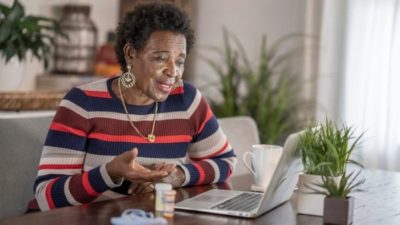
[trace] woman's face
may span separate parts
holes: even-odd
[[[167,31],[156,31],[151,34],[149,38],[145,43],[144,47],[141,51],[137,51],[130,47],[131,45],[124,51],[127,61],[132,67],[132,71],[136,78],[136,84],[134,87],[138,92],[139,96],[135,96],[139,103],[150,103],[154,101],[161,102],[165,100],[173,89],[175,84],[181,79],[184,69],[184,64],[186,57],[186,39],[184,35]]]

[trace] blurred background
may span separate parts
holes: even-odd
[[[196,34],[196,45],[187,62],[184,77],[198,87],[209,100],[218,116],[251,115],[257,120],[263,143],[281,143],[287,134],[304,127],[311,121],[323,121],[327,118],[354,127],[356,133],[364,132],[363,145],[356,154],[365,167],[400,171],[400,100],[400,62],[400,0],[254,0],[246,1],[240,0],[170,0],[189,14]],[[49,94],[58,93],[58,98],[73,86],[120,73],[113,54],[113,44],[116,26],[123,15],[141,1],[137,0],[19,0],[26,14],[55,19],[68,35],[69,40],[57,37],[51,42],[52,54],[46,68],[42,57],[36,57],[28,50],[21,63],[16,56],[6,62],[4,54],[0,54],[0,106],[7,111],[7,100],[15,93],[33,96],[43,90]],[[11,6],[15,0],[0,0],[2,4]],[[0,47],[7,48],[5,40],[0,36]],[[21,108],[12,110],[25,110]]]

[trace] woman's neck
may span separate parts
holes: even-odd
[[[121,90],[125,103],[133,105],[149,105],[155,102],[154,100],[149,97],[141,90],[135,86],[130,88],[126,88],[121,85],[120,86]],[[119,78],[112,80],[112,85],[111,85],[113,93],[121,100],[121,99],[118,82],[119,82]]]

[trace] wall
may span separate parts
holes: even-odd
[[[195,55],[204,50],[204,46],[222,46],[222,27],[226,27],[231,32],[235,34],[240,40],[244,46],[250,60],[253,65],[257,64],[262,35],[266,34],[270,43],[286,34],[303,32],[304,28],[304,23],[305,5],[307,0],[253,0],[249,1],[237,0],[217,0],[209,1],[193,0],[193,9],[196,18],[194,22],[197,36],[197,43],[192,55],[191,65],[185,76],[199,87],[203,87],[214,81],[218,77],[213,70]],[[20,0],[25,6],[27,13],[47,15],[53,15],[52,8],[56,5],[62,5],[66,3],[77,3],[88,4],[92,6],[91,17],[97,25],[99,32],[99,43],[103,43],[107,31],[115,29],[118,19],[118,1],[112,0]],[[26,75],[20,89],[34,89],[34,77],[44,71],[41,64],[34,60],[28,63],[26,71],[30,71]],[[2,0],[3,2],[11,4],[12,0]],[[205,92],[205,95],[212,95],[212,92]]]
[[[284,35],[303,32],[304,28],[304,20],[305,4],[306,0],[253,0],[249,1],[237,0],[214,0],[212,1],[197,1],[197,11],[198,15],[196,23],[197,42],[194,54],[200,54],[213,59],[220,60],[221,59],[210,51],[205,50],[207,46],[223,46],[222,29],[224,27],[230,32],[237,36],[243,45],[251,64],[257,66],[262,35],[267,35],[268,42],[271,43]],[[218,79],[217,74],[202,60],[195,58],[193,65],[193,74],[191,78],[195,84],[203,90],[203,94],[209,96],[214,96],[215,89],[207,88]]]
[[[54,7],[69,4],[87,4],[91,6],[91,18],[95,23],[98,29],[98,44],[101,44],[105,42],[107,30],[115,30],[118,20],[118,8],[119,6],[118,1],[114,0],[43,0],[20,0],[21,3],[25,8],[27,14],[41,15],[50,16],[54,18],[58,18],[62,16],[55,13]],[[18,90],[32,90],[35,86],[35,77],[39,74],[43,73],[44,69],[42,64],[35,60],[28,59],[25,68],[25,74],[22,80],[13,83],[20,83]],[[11,5],[14,0],[1,0],[2,3]],[[10,76],[10,79],[18,79],[20,78]]]

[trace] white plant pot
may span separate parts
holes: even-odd
[[[6,63],[4,57],[0,55],[0,91],[15,91],[19,89],[22,83],[25,71],[25,63],[21,62],[20,63],[17,57],[13,57],[11,60]]]
[[[298,184],[299,187],[297,193],[297,211],[299,214],[303,214],[317,216],[323,216],[323,212],[324,202],[325,195],[321,194],[316,194],[314,190],[309,187],[311,187],[320,190],[322,189],[313,184],[322,183],[321,176],[305,174],[300,174]]]

